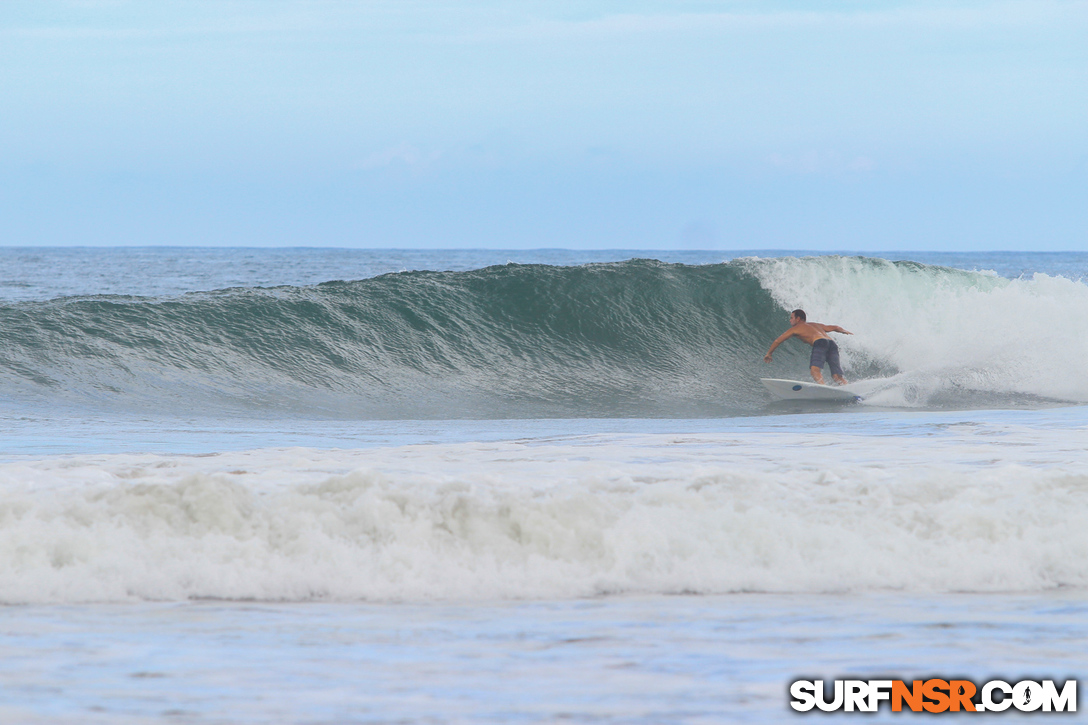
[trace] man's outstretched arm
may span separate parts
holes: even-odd
[[[764,358],[764,362],[772,362],[772,353],[779,345],[790,337],[797,333],[791,328],[778,337],[771,345]]]
[[[823,324],[819,325],[823,330],[825,332],[836,332],[849,335],[852,335],[853,333],[839,326],[835,325],[830,325]]]

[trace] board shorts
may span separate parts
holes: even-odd
[[[822,338],[815,341],[812,346],[812,350],[810,360],[810,367],[822,368],[825,362],[827,363],[830,368],[832,375],[842,376],[843,372],[840,364],[839,351],[836,343],[832,340],[826,338]]]

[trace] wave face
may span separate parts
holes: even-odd
[[[768,402],[757,378],[805,376],[808,349],[792,340],[780,349],[772,366],[761,362],[766,347],[787,326],[786,311],[801,305],[813,320],[840,324],[856,334],[839,338],[848,375],[860,379],[870,402],[890,406],[972,406],[1024,401],[1088,402],[1088,384],[1079,373],[1088,354],[1088,330],[1079,312],[1088,302],[1088,287],[1078,281],[1042,275],[1016,280],[913,263],[853,257],[741,259],[718,265],[688,266],[641,260],[574,267],[511,264],[464,272],[410,272],[305,287],[239,288],[167,298],[75,297],[0,306],[0,391],[10,400],[164,411],[247,411],[378,419],[632,416],[653,417],[738,415],[763,411]]]

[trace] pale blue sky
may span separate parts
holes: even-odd
[[[0,15],[0,244],[653,248],[900,250],[1088,249],[1088,0],[1013,0],[1002,2],[414,2],[4,1]]]

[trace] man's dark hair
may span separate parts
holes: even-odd
[[[793,315],[798,318],[803,322],[807,321],[806,313],[801,309],[796,309],[792,311]]]

